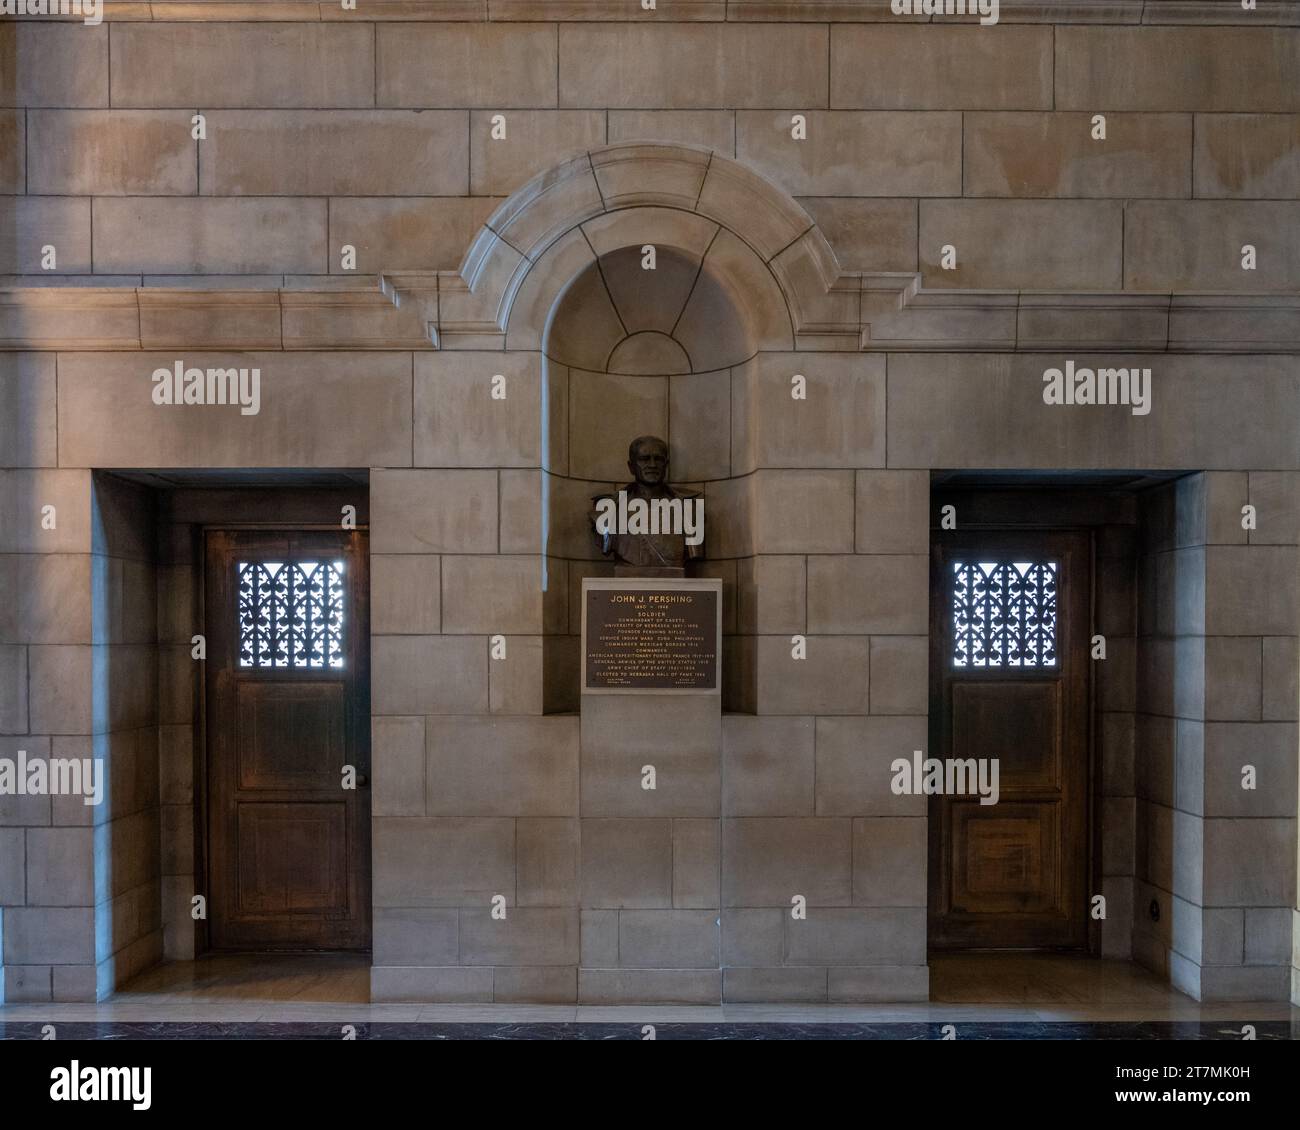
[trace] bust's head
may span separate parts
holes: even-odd
[[[632,441],[629,447],[628,467],[638,485],[647,488],[657,488],[666,484],[668,476],[669,456],[667,443],[658,437],[648,435],[638,437]]]

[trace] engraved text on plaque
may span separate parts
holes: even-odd
[[[715,588],[589,588],[585,593],[585,689],[710,690],[717,689],[719,593]]]

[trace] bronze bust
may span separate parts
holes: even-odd
[[[628,467],[634,479],[616,492],[592,496],[593,509],[588,513],[600,552],[615,561],[617,576],[684,576],[686,561],[704,558],[703,527],[704,500],[700,492],[675,489],[668,483],[669,453],[667,442],[655,436],[640,436],[629,444]]]

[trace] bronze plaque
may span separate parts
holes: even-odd
[[[718,683],[718,592],[713,589],[637,588],[591,588],[586,591],[585,672],[587,690],[716,690]]]

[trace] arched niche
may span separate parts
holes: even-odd
[[[658,434],[668,441],[672,454],[671,481],[705,493],[707,560],[692,568],[693,576],[720,576],[724,582],[724,632],[736,632],[736,579],[747,516],[738,508],[733,446],[745,447],[745,421],[733,411],[733,379],[762,348],[790,347],[790,318],[779,287],[755,251],[716,223],[668,215],[660,208],[632,208],[619,213],[618,222],[580,227],[581,245],[561,239],[550,250],[555,262],[568,262],[567,279],[544,314],[541,349],[546,410],[542,498],[549,599],[568,610],[551,615],[543,650],[546,706],[550,711],[576,710],[581,578],[613,574],[612,566],[599,556],[585,519],[591,497],[627,482],[627,443],[640,434]],[[729,537],[713,537],[719,523],[729,527]],[[536,269],[547,272],[550,255]]]
[[[693,571],[724,581],[724,709],[747,709],[745,646],[737,611],[737,584],[751,558],[746,453],[753,421],[745,399],[747,369],[762,352],[857,347],[860,278],[842,274],[820,230],[793,200],[742,165],[716,154],[671,145],[627,145],[594,151],[541,174],[505,202],[482,229],[456,279],[439,281],[438,329],[444,344],[482,348],[486,341],[541,355],[543,369],[541,511],[545,578],[544,703],[548,712],[577,710],[581,579],[613,572],[597,550],[587,525],[591,496],[627,482],[627,444],[637,434],[658,433],[671,444],[671,480],[705,493],[707,559]]]

